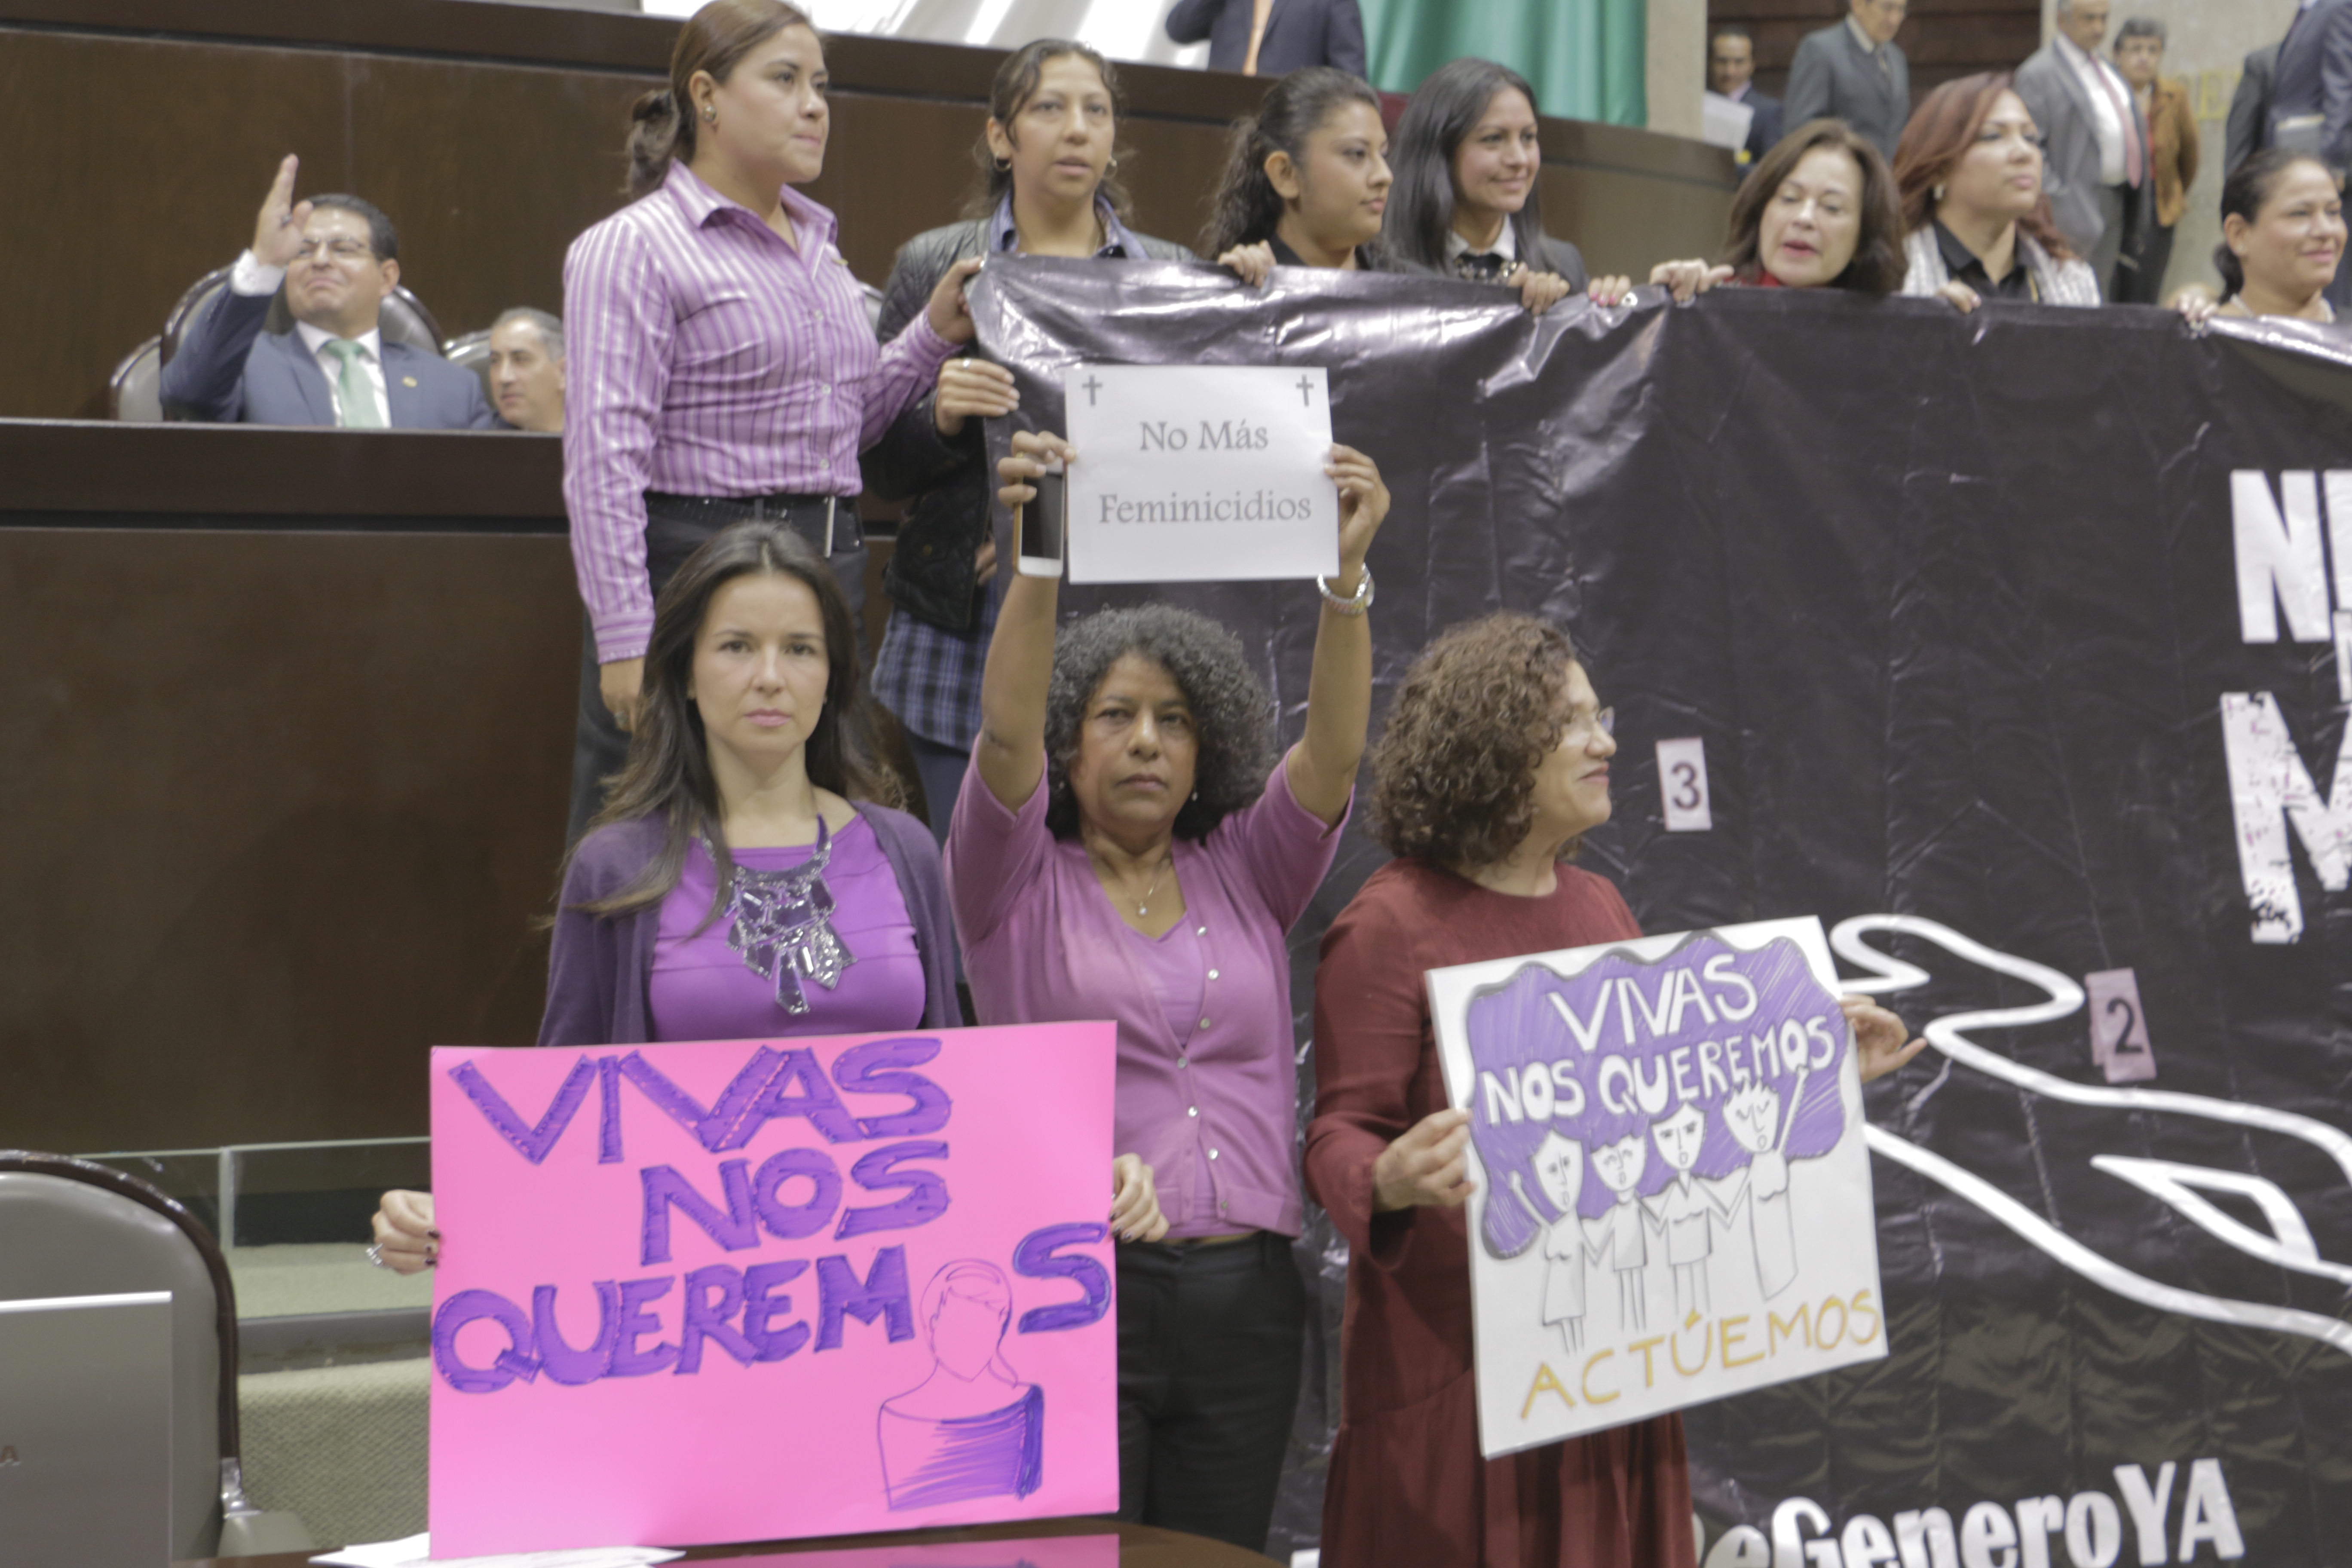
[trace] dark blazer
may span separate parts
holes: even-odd
[[[980,420],[968,420],[961,435],[953,440],[940,435],[935,422],[936,384],[894,423],[877,444],[860,454],[865,489],[883,500],[911,500],[884,574],[885,589],[898,607],[928,623],[951,631],[969,631],[978,624],[979,604],[973,558],[991,528],[994,484],[989,474]],[[918,235],[901,248],[888,281],[876,331],[882,342],[891,342],[923,310],[939,280],[958,260],[984,254],[989,223],[976,218]],[[1185,247],[1137,234],[1150,259],[1194,259]]]
[[[2077,253],[2087,258],[2097,248],[2105,231],[2101,157],[2090,90],[2054,42],[2034,52],[2014,74],[2014,89],[2046,140],[2044,185],[2055,221]],[[2148,127],[2126,88],[2118,83],[2132,107],[2133,127],[2143,152],[2144,180],[2138,189],[2126,191],[2126,234],[2131,233],[2131,209],[2152,207],[2153,183]]]
[[[2340,172],[2352,164],[2352,0],[2320,0],[2298,16],[2279,46],[2265,145],[2312,151]]]
[[[2223,170],[2224,179],[2265,143],[2281,45],[2273,45],[2248,54],[2227,115]]]
[[[1843,20],[1804,37],[1793,59],[1784,101],[1785,123],[1796,127],[1821,117],[1837,117],[1878,146],[1891,163],[1910,111],[1907,58],[1899,47],[1892,43],[1883,46],[1888,69],[1885,73],[1856,40],[1848,23]]]
[[[1738,100],[1751,107],[1753,113],[1745,149],[1751,159],[1761,159],[1785,134],[1784,105],[1781,100],[1762,93],[1751,87],[1745,98]]]
[[[163,367],[159,393],[165,407],[196,421],[333,426],[334,405],[326,375],[303,345],[299,332],[263,332],[273,296],[242,296],[225,287],[187,328],[172,360]],[[489,429],[502,427],[483,395],[479,377],[437,356],[395,342],[381,343],[389,427],[415,429]]]
[[[1364,78],[1368,68],[1363,23],[1358,0],[1274,0],[1259,55],[1257,75],[1271,79],[1310,66],[1329,66]],[[1254,15],[1254,0],[1179,0],[1164,22],[1168,37],[1181,45],[1210,40],[1210,69],[1240,71],[1245,63]]]
[[[613,896],[632,883],[660,850],[667,830],[662,820],[639,818],[602,826],[582,840],[564,879],[551,949],[547,997],[538,1040],[540,1046],[597,1046],[651,1041],[649,982],[661,914],[657,904],[621,917],[599,917],[578,906]],[[857,801],[892,868],[916,934],[926,979],[925,1030],[961,1026],[962,1018],[955,986],[954,937],[940,850],[928,827],[901,811]]]

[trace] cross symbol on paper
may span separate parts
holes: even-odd
[[[1081,385],[1088,392],[1090,407],[1096,405],[1097,399],[1097,395],[1101,386],[1097,378],[1090,374],[1088,380]]]
[[[1302,394],[1302,407],[1311,405],[1311,395],[1313,385],[1312,379],[1303,374],[1300,381],[1297,384]]]

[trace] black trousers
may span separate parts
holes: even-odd
[[[1255,1552],[1264,1548],[1297,1399],[1303,1349],[1306,1292],[1286,1237],[1262,1231],[1249,1239],[1205,1245],[1122,1244],[1118,1247],[1118,1399],[1122,1519],[1216,1539]]]
[[[648,495],[646,539],[648,576],[656,598],[692,552],[726,525],[755,516],[787,521],[821,552],[824,548],[822,507],[782,508],[763,500],[685,500]],[[629,738],[614,723],[601,695],[601,672],[593,629],[583,615],[583,656],[567,847],[577,841],[602,805],[605,782],[625,761]],[[835,510],[830,564],[848,603],[852,624],[862,631],[866,552],[854,501],[844,500]]]

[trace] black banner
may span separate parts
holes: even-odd
[[[1024,424],[1058,428],[1061,371],[1080,361],[1321,365],[1330,372],[1336,435],[1380,461],[1396,506],[1375,547],[1378,715],[1408,659],[1440,628],[1503,605],[1567,624],[1617,721],[1616,816],[1585,851],[1653,931],[1812,913],[1832,930],[1845,972],[1929,1035],[1933,1049],[1868,1094],[1891,1357],[1869,1367],[1694,1410],[1687,1416],[1709,1568],[1998,1568],[2245,1560],[2282,1568],[2352,1561],[2352,347],[2300,323],[2223,323],[2201,338],[2158,310],[1983,310],[1777,290],[1724,290],[1687,306],[1525,315],[1496,295],[1442,281],[1286,271],[1256,293],[1204,267],[992,262],[974,297],[986,344],[1020,373]],[[1318,603],[1310,585],[1280,584],[1067,592],[1068,609],[1155,596],[1203,610],[1243,633],[1295,738]],[[1302,1027],[1319,933],[1382,856],[1357,826],[1293,946]],[[1303,1403],[1301,1466],[1280,1522],[1300,1544],[1314,1534],[1321,1386]],[[1336,1257],[1326,1228],[1324,1361],[1336,1361]]]

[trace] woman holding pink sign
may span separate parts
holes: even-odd
[[[1486,1461],[1479,1454],[1465,1204],[1471,1194],[1468,1112],[1448,1109],[1423,976],[1428,970],[1640,937],[1640,929],[1612,883],[1562,863],[1609,815],[1613,712],[1601,705],[1565,633],[1533,616],[1505,613],[1454,628],[1426,648],[1407,673],[1374,756],[1373,832],[1397,858],[1377,870],[1325,936],[1314,1004],[1318,1102],[1306,1143],[1306,1185],[1350,1245],[1340,1425],[1330,1459],[1320,1549],[1327,1568],[1406,1563],[1556,1564],[1562,1568],[1693,1568],[1692,1508],[1681,1418],[1674,1414]],[[1677,1254],[1633,1192],[1654,1140],[1669,1164],[1691,1129],[1654,1130],[1633,1117],[1622,1142],[1587,1151],[1598,1177],[1620,1197],[1600,1232],[1618,1317],[1637,1323],[1647,1310],[1644,1276],[1658,1248],[1689,1272],[1694,1237]],[[1894,1070],[1921,1049],[1891,1012],[1845,997],[1864,1081]],[[1572,1289],[1545,1315],[1570,1324],[1591,1301]]]
[[[859,688],[855,632],[847,604],[827,563],[783,521],[733,524],[695,551],[661,591],[646,661],[643,702],[625,767],[565,868],[553,931],[540,1045],[565,1046],[870,1033],[960,1025],[946,889],[936,842],[921,823],[897,808],[897,780],[874,759],[869,703]],[[440,1244],[429,1194],[393,1191],[376,1214],[371,1260],[406,1274],[431,1265]]]
[[[1390,498],[1370,458],[1334,447],[1327,468],[1339,493],[1339,574],[1325,583],[1301,742],[1276,759],[1266,700],[1236,638],[1203,617],[1161,605],[1105,611],[1056,632],[1058,575],[1018,575],[1006,593],[983,670],[981,729],[948,836],[949,882],[978,1016],[986,1025],[1111,1018],[1118,1027],[1114,1149],[1139,1163],[1117,1197],[1121,1517],[1261,1549],[1266,1533],[1298,1387],[1306,1293],[1289,1248],[1304,1220],[1293,1147],[1297,1100],[1286,934],[1325,878],[1348,812],[1370,715],[1371,581],[1363,561]],[[999,468],[1007,507],[1033,502],[1047,459],[1077,460],[1059,437],[1019,434]]]

